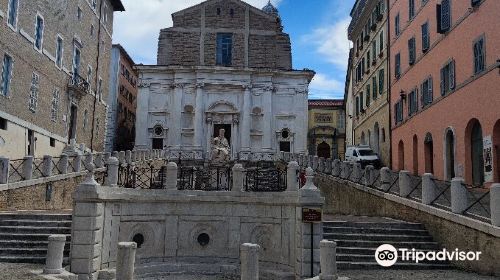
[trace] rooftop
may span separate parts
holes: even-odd
[[[321,100],[309,100],[308,103],[310,107],[334,107],[343,106],[344,104],[344,100],[340,99],[323,99]]]

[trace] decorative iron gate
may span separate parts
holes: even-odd
[[[232,172],[230,167],[224,166],[207,166],[203,167],[180,167],[178,173],[178,190],[191,190],[214,191],[230,191],[232,188]]]
[[[258,168],[250,168],[246,170],[245,183],[244,181],[245,191],[250,192],[281,192],[286,191],[287,187],[287,174],[286,170],[282,170],[275,168],[267,168],[263,169],[256,167]]]
[[[166,178],[166,167],[164,166],[156,169],[153,165],[141,166],[132,166],[129,165],[125,166],[120,166],[119,169],[118,184],[120,187],[129,188],[152,189],[162,189],[164,185]]]

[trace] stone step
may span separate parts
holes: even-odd
[[[0,256],[13,256],[17,255],[26,256],[46,256],[47,252],[47,247],[43,248],[44,247],[23,248],[6,248],[2,247],[1,249],[0,247]],[[65,246],[64,255],[69,255],[70,250],[70,246]]]
[[[394,242],[390,240],[379,241],[363,240],[336,240],[325,238],[336,242],[338,247],[347,247],[370,248],[377,248],[381,245],[386,244],[390,244],[397,248],[406,248],[413,249],[411,248],[420,249],[431,249],[431,250],[439,248],[437,242],[428,242],[430,241],[422,242]]]
[[[374,262],[357,262],[341,261],[337,261],[337,268],[340,270],[357,270],[364,269],[369,270],[380,269],[389,270],[387,269],[396,270],[445,270],[452,269],[452,266],[446,264],[428,263],[418,263],[420,264],[412,263],[397,263],[390,267],[381,267],[378,263]]]
[[[417,223],[395,222],[361,222],[339,221],[324,221],[323,224],[324,227],[342,227],[365,228],[378,228],[399,229],[425,229],[424,225]]]
[[[16,240],[37,241],[48,241],[48,237],[53,234],[45,233],[47,234],[38,234],[40,233],[35,234],[21,233],[0,233],[0,240],[4,241],[11,240]],[[67,235],[67,241],[70,241],[71,237],[70,235]]]
[[[336,260],[338,261],[355,262],[367,262],[367,263],[371,262],[376,263],[375,257],[374,254],[365,255],[347,254],[337,254]],[[419,264],[449,264],[448,262],[436,261],[420,261]],[[415,263],[414,261],[410,260],[406,260],[402,261],[401,256],[399,256],[397,263]]]
[[[72,219],[72,215],[70,214],[57,214],[47,213],[49,214],[41,213],[0,213],[0,221],[3,220],[28,220],[49,221],[71,221]]]
[[[427,234],[427,231],[423,229],[409,229],[377,228],[371,228],[349,227],[330,227],[326,226],[322,228],[324,233],[347,233],[370,234],[376,234],[399,235],[418,235]]]
[[[31,256],[28,255],[24,256],[0,256],[0,263],[31,263],[44,264],[46,260],[46,256]],[[69,258],[65,257],[64,259],[63,257],[63,265],[68,265],[69,263]]]
[[[26,226],[47,227],[68,227],[70,228],[72,223],[71,220],[67,221],[52,221],[36,220],[22,219],[18,220],[14,219],[9,219],[11,220],[0,220],[0,226]]]
[[[397,242],[424,242],[429,241],[429,242],[433,241],[433,237],[427,234],[423,235],[397,235],[375,234],[361,234],[339,233],[324,233],[324,238],[334,240],[352,240],[375,241],[388,241],[388,245]]]
[[[71,227],[43,227],[23,226],[0,226],[0,234],[5,233],[17,233],[38,234],[67,234],[67,235],[71,234]]]
[[[25,249],[32,248],[47,248],[48,246],[48,241],[39,241],[19,240],[0,240],[0,248],[27,248]],[[71,244],[68,240],[65,244],[65,249],[69,249]]]

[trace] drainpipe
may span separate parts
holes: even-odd
[[[97,48],[96,67],[95,82],[95,86],[96,90],[94,96],[93,110],[92,119],[91,140],[91,144],[90,148],[92,153],[94,151],[93,146],[94,139],[95,123],[95,117],[97,101],[97,96],[99,89],[99,67],[101,47],[101,31],[102,27],[101,26],[103,2],[107,0],[101,0],[99,10],[99,18],[98,22],[99,24],[98,33],[97,38],[98,36]]]
[[[390,50],[391,40],[391,31],[390,24],[391,22],[389,0],[386,1],[387,17],[387,38],[386,42],[387,56],[387,66],[388,72],[387,70],[388,77],[386,80],[388,81],[387,90],[387,98],[389,109],[389,126],[388,133],[390,146],[389,153],[389,167],[392,168],[392,157],[393,153],[392,140],[392,119],[391,108],[392,110],[391,97],[392,90],[391,81],[391,54]]]

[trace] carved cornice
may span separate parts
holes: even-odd
[[[149,88],[151,86],[151,82],[148,80],[140,80],[138,84],[138,87],[141,88]]]
[[[196,83],[196,88],[199,89],[203,89],[205,87],[205,83],[201,82],[197,82],[199,83]]]
[[[241,86],[244,88],[242,89],[247,90],[251,90],[253,88],[252,84],[245,84]]]

